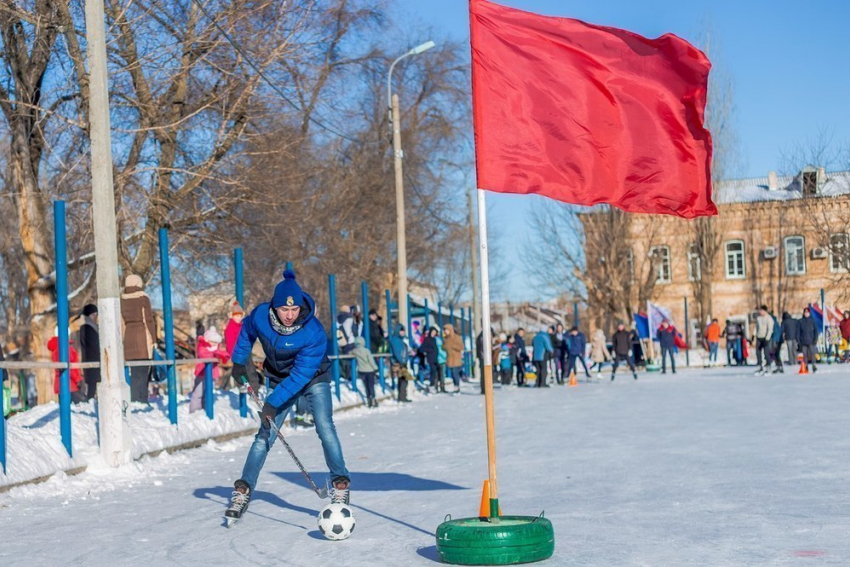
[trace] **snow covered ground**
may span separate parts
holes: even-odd
[[[850,410],[850,367],[832,365],[813,375],[755,376],[732,369],[690,370],[674,375],[644,374],[636,383],[624,373],[617,380],[544,390],[507,388],[496,393],[501,504],[504,514],[537,514],[544,510],[556,529],[556,552],[547,565],[685,566],[850,565]],[[0,496],[0,565],[269,565],[306,566],[428,565],[436,562],[434,531],[447,513],[456,517],[476,515],[486,468],[482,400],[472,386],[461,395],[420,398],[405,407],[386,402],[376,411],[360,409],[338,415],[338,426],[353,479],[352,503],[358,524],[352,539],[342,542],[325,541],[317,532],[315,516],[324,503],[308,490],[286,452],[278,446],[270,457],[247,517],[230,531],[220,525],[233,480],[239,477],[249,438],[144,460],[118,472],[95,467],[76,477],[55,478],[45,484],[21,487]],[[290,432],[291,445],[308,467],[320,475],[324,467],[320,448],[313,431]]]
[[[44,404],[14,416],[7,421],[7,470],[5,476],[0,468],[0,487],[12,485],[65,471],[102,464],[98,444],[98,427],[94,402],[73,405],[71,414],[73,459],[69,457],[60,437],[59,407],[57,403]],[[165,449],[203,440],[252,430],[258,423],[256,415],[252,410],[245,419],[239,415],[239,397],[235,391],[227,392],[216,391],[214,420],[210,420],[204,411],[190,413],[188,396],[178,396],[178,427],[173,426],[168,419],[167,398],[152,398],[150,406],[134,403],[129,406],[132,434],[132,452],[134,458]],[[340,401],[334,400],[336,408],[350,407],[361,403],[361,396],[345,385],[341,389]],[[254,408],[253,402],[248,401],[249,408]]]

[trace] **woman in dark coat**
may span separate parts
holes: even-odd
[[[438,363],[439,351],[439,347],[435,338],[439,333],[437,329],[432,327],[429,331],[427,336],[423,341],[419,349],[419,353],[423,356],[428,366],[430,379],[430,385],[438,392],[442,391],[441,384],[441,369]]]
[[[140,277],[136,275],[128,275],[125,281],[125,289],[121,299],[121,306],[124,335],[124,352],[126,361],[151,360],[156,336],[156,330],[150,300],[143,288],[143,283]],[[150,371],[150,366],[135,366],[130,368],[131,380],[131,401],[148,403],[148,383]]]
[[[82,362],[100,362],[100,356],[99,334],[98,325],[98,310],[96,305],[92,304],[87,304],[83,309],[84,322],[80,328],[79,333],[79,340],[81,352]],[[86,399],[90,400],[96,396],[97,384],[101,381],[100,368],[87,368],[83,370],[83,374],[86,387]]]

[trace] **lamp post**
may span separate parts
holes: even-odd
[[[387,78],[387,91],[390,123],[392,128],[394,161],[397,223],[398,288],[399,322],[408,322],[408,310],[407,306],[408,286],[407,276],[405,223],[402,161],[403,155],[401,144],[400,129],[399,96],[392,93],[392,73],[396,65],[402,60],[410,56],[420,54],[435,46],[434,41],[429,41],[415,47],[394,60],[390,66]]]

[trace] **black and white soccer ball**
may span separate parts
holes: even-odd
[[[344,540],[348,538],[354,530],[355,524],[355,520],[351,508],[342,503],[332,503],[321,510],[317,518],[318,528],[325,537],[331,540]]]

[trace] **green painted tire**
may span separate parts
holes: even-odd
[[[656,372],[660,371],[661,367],[659,364],[647,364],[645,368],[647,372]]]
[[[510,565],[540,561],[550,558],[554,552],[554,531],[551,522],[542,516],[537,517],[525,516],[501,516],[497,524],[478,518],[468,518],[456,520],[447,520],[438,527],[436,534],[437,551],[440,559],[443,563],[462,565]]]

